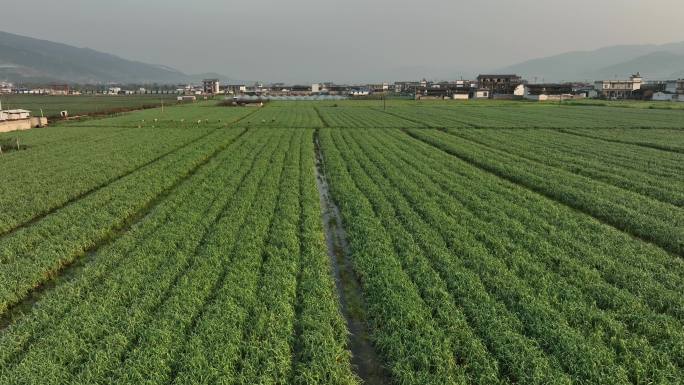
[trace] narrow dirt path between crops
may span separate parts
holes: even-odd
[[[321,206],[322,218],[328,252],[331,259],[334,277],[342,312],[347,324],[350,335],[349,347],[352,354],[352,364],[354,372],[362,379],[363,383],[368,385],[387,384],[391,382],[388,372],[383,366],[370,340],[365,315],[365,305],[362,295],[360,285],[352,267],[351,254],[345,231],[343,227],[339,208],[331,197],[328,182],[325,175],[324,163],[321,153],[317,130],[314,137],[316,168],[316,180]]]

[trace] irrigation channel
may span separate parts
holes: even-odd
[[[329,256],[331,260],[336,288],[341,307],[350,335],[349,347],[352,354],[352,365],[355,372],[366,385],[390,384],[389,376],[374,348],[370,340],[365,315],[366,309],[358,279],[353,270],[350,250],[345,231],[342,225],[340,210],[332,198],[325,172],[324,161],[321,154],[318,133],[317,129],[314,138],[316,169],[316,181],[320,200],[323,226]]]

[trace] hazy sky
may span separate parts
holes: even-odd
[[[682,24],[684,0],[279,0],[253,0],[231,1],[209,0],[2,0],[0,30],[94,49],[141,61],[167,65],[189,73],[218,72],[235,79],[296,82],[323,81],[373,81],[407,79],[422,77],[457,77],[463,72],[492,69],[529,59],[574,50],[585,50],[618,44],[664,43],[684,40]]]

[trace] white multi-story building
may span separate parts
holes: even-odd
[[[203,82],[203,92],[206,94],[216,94],[220,93],[220,83],[218,79],[204,79]]]
[[[11,94],[14,87],[15,86],[11,83],[2,81],[1,83],[0,81],[0,94]]]
[[[598,93],[599,97],[609,99],[626,99],[631,98],[635,91],[640,90],[643,83],[643,79],[639,73],[631,76],[629,80],[604,80],[595,82],[595,88]]]

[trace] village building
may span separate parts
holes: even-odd
[[[583,92],[577,92],[577,91],[572,83],[545,83],[541,84],[528,84],[524,86],[524,98],[528,100],[541,101],[559,101],[578,98],[584,98],[586,94]]]
[[[306,96],[311,95],[311,88],[310,86],[300,85],[293,85],[290,89],[290,95],[295,96]]]
[[[386,83],[368,84],[367,87],[371,93],[385,93],[389,91],[389,83],[384,82]]]
[[[684,79],[678,79],[676,82],[675,91],[681,98],[681,95],[684,95]]]
[[[477,84],[475,82],[466,80],[460,80],[456,81],[425,82],[424,85],[420,85],[415,88],[415,99],[447,99],[466,100],[471,98],[477,88]]]
[[[479,88],[473,92],[473,94],[472,98],[475,99],[489,99],[490,97],[490,91],[489,89]]]
[[[220,83],[218,79],[204,79],[203,82],[203,90],[204,94],[216,94],[220,93]]]
[[[643,83],[643,79],[638,72],[629,78],[629,80],[603,80],[595,82],[595,88],[600,98],[609,99],[631,99],[638,95]]]
[[[69,95],[70,93],[70,89],[68,84],[52,84],[49,89],[48,93],[52,95]]]
[[[347,95],[350,91],[351,87],[347,85],[329,83],[325,83],[325,87],[328,91],[328,95]]]
[[[394,92],[400,94],[415,94],[417,89],[421,86],[421,83],[417,81],[400,81],[394,83]]]
[[[14,85],[11,83],[2,81],[1,83],[0,81],[0,94],[8,94],[12,93],[14,89]]]
[[[524,84],[523,80],[520,76],[513,74],[482,74],[477,77],[478,87],[481,89],[489,90],[489,98],[512,98],[514,95],[522,97],[522,89],[518,87]],[[520,95],[515,95],[516,89]]]

